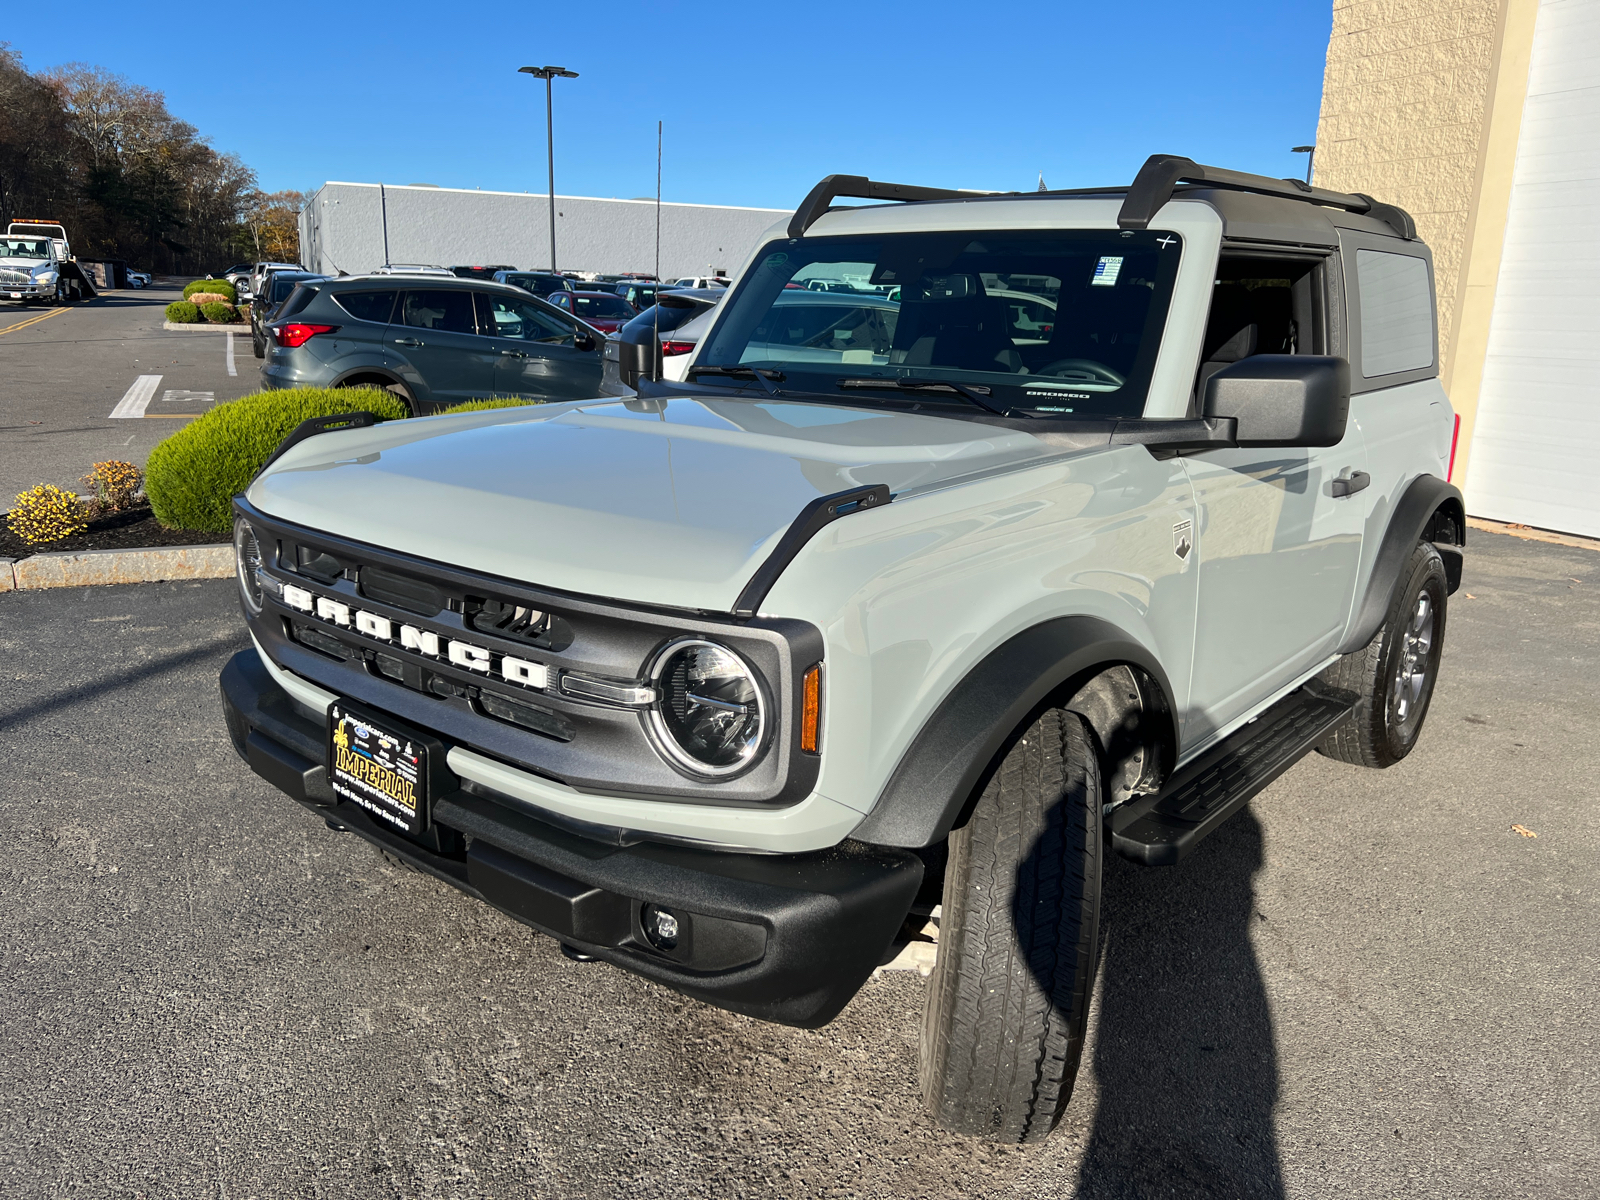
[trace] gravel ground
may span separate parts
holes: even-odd
[[[0,804],[15,835],[0,874],[0,1186],[6,1197],[948,1197],[1594,1197],[1600,1173],[1600,916],[1593,749],[1600,737],[1600,554],[1474,533],[1464,592],[1453,599],[1441,687],[1418,752],[1386,773],[1308,758],[1177,869],[1151,872],[1115,861],[1106,879],[1109,939],[1083,1078],[1063,1129],[1043,1148],[998,1148],[940,1134],[923,1115],[913,1077],[924,980],[897,972],[872,981],[832,1026],[806,1033],[711,1010],[609,967],[568,962],[553,943],[428,879],[388,869],[362,841],[334,833],[251,775],[229,751],[218,714],[216,671],[244,640],[230,581],[0,594],[0,757],[11,778]]]

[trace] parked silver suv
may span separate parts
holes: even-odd
[[[538,401],[583,398],[597,394],[601,377],[600,333],[582,321],[516,287],[453,277],[375,275],[302,283],[265,324],[264,388],[377,385],[398,395],[415,413],[426,413],[469,400],[497,396]]]
[[[302,426],[236,504],[239,585],[253,644],[222,672],[228,730],[250,767],[322,818],[591,956],[741,1013],[809,1027],[832,1020],[911,926],[941,905],[937,957],[922,1025],[921,1089],[946,1128],[1005,1141],[1040,1141],[1061,1119],[1078,1069],[1098,952],[1102,863],[1108,850],[1149,865],[1173,865],[1310,749],[1361,767],[1393,765],[1415,746],[1432,694],[1465,539],[1461,495],[1448,482],[1454,416],[1439,383],[1432,261],[1406,212],[1370,199],[1155,156],[1128,188],[988,196],[830,176],[754,250],[680,383],[660,382],[654,330],[642,331],[633,396],[378,425],[363,417]],[[887,202],[833,209],[840,195]]]

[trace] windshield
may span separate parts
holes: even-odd
[[[45,239],[8,237],[4,241],[6,257],[50,258],[50,239]]]
[[[584,318],[631,318],[635,312],[621,297],[590,295],[579,293],[571,296],[571,303],[578,315]]]
[[[751,366],[784,372],[786,389],[870,397],[879,379],[885,394],[921,382],[958,383],[1000,409],[1095,416],[1136,416],[1141,414],[1183,243],[1176,235],[1159,231],[1010,231],[907,234],[860,239],[820,238],[771,243],[756,259],[695,366]],[[917,401],[966,405],[957,391],[916,391]]]

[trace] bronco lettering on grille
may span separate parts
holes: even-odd
[[[493,675],[520,687],[544,690],[549,686],[549,668],[544,664],[497,653],[487,648],[408,624],[400,624],[397,631],[393,620],[314,593],[302,587],[285,584],[280,594],[286,606],[347,632],[354,631],[369,640],[447,662],[460,668],[487,675]]]

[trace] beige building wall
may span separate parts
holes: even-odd
[[[1441,332],[1450,329],[1494,61],[1499,0],[1335,0],[1316,145],[1315,183],[1335,190],[1366,193],[1409,210],[1434,253]]]
[[[1538,0],[1335,0],[1316,145],[1315,183],[1336,190],[1366,193],[1409,210],[1435,257],[1443,382],[1461,419],[1455,480],[1464,478],[1501,249]]]

